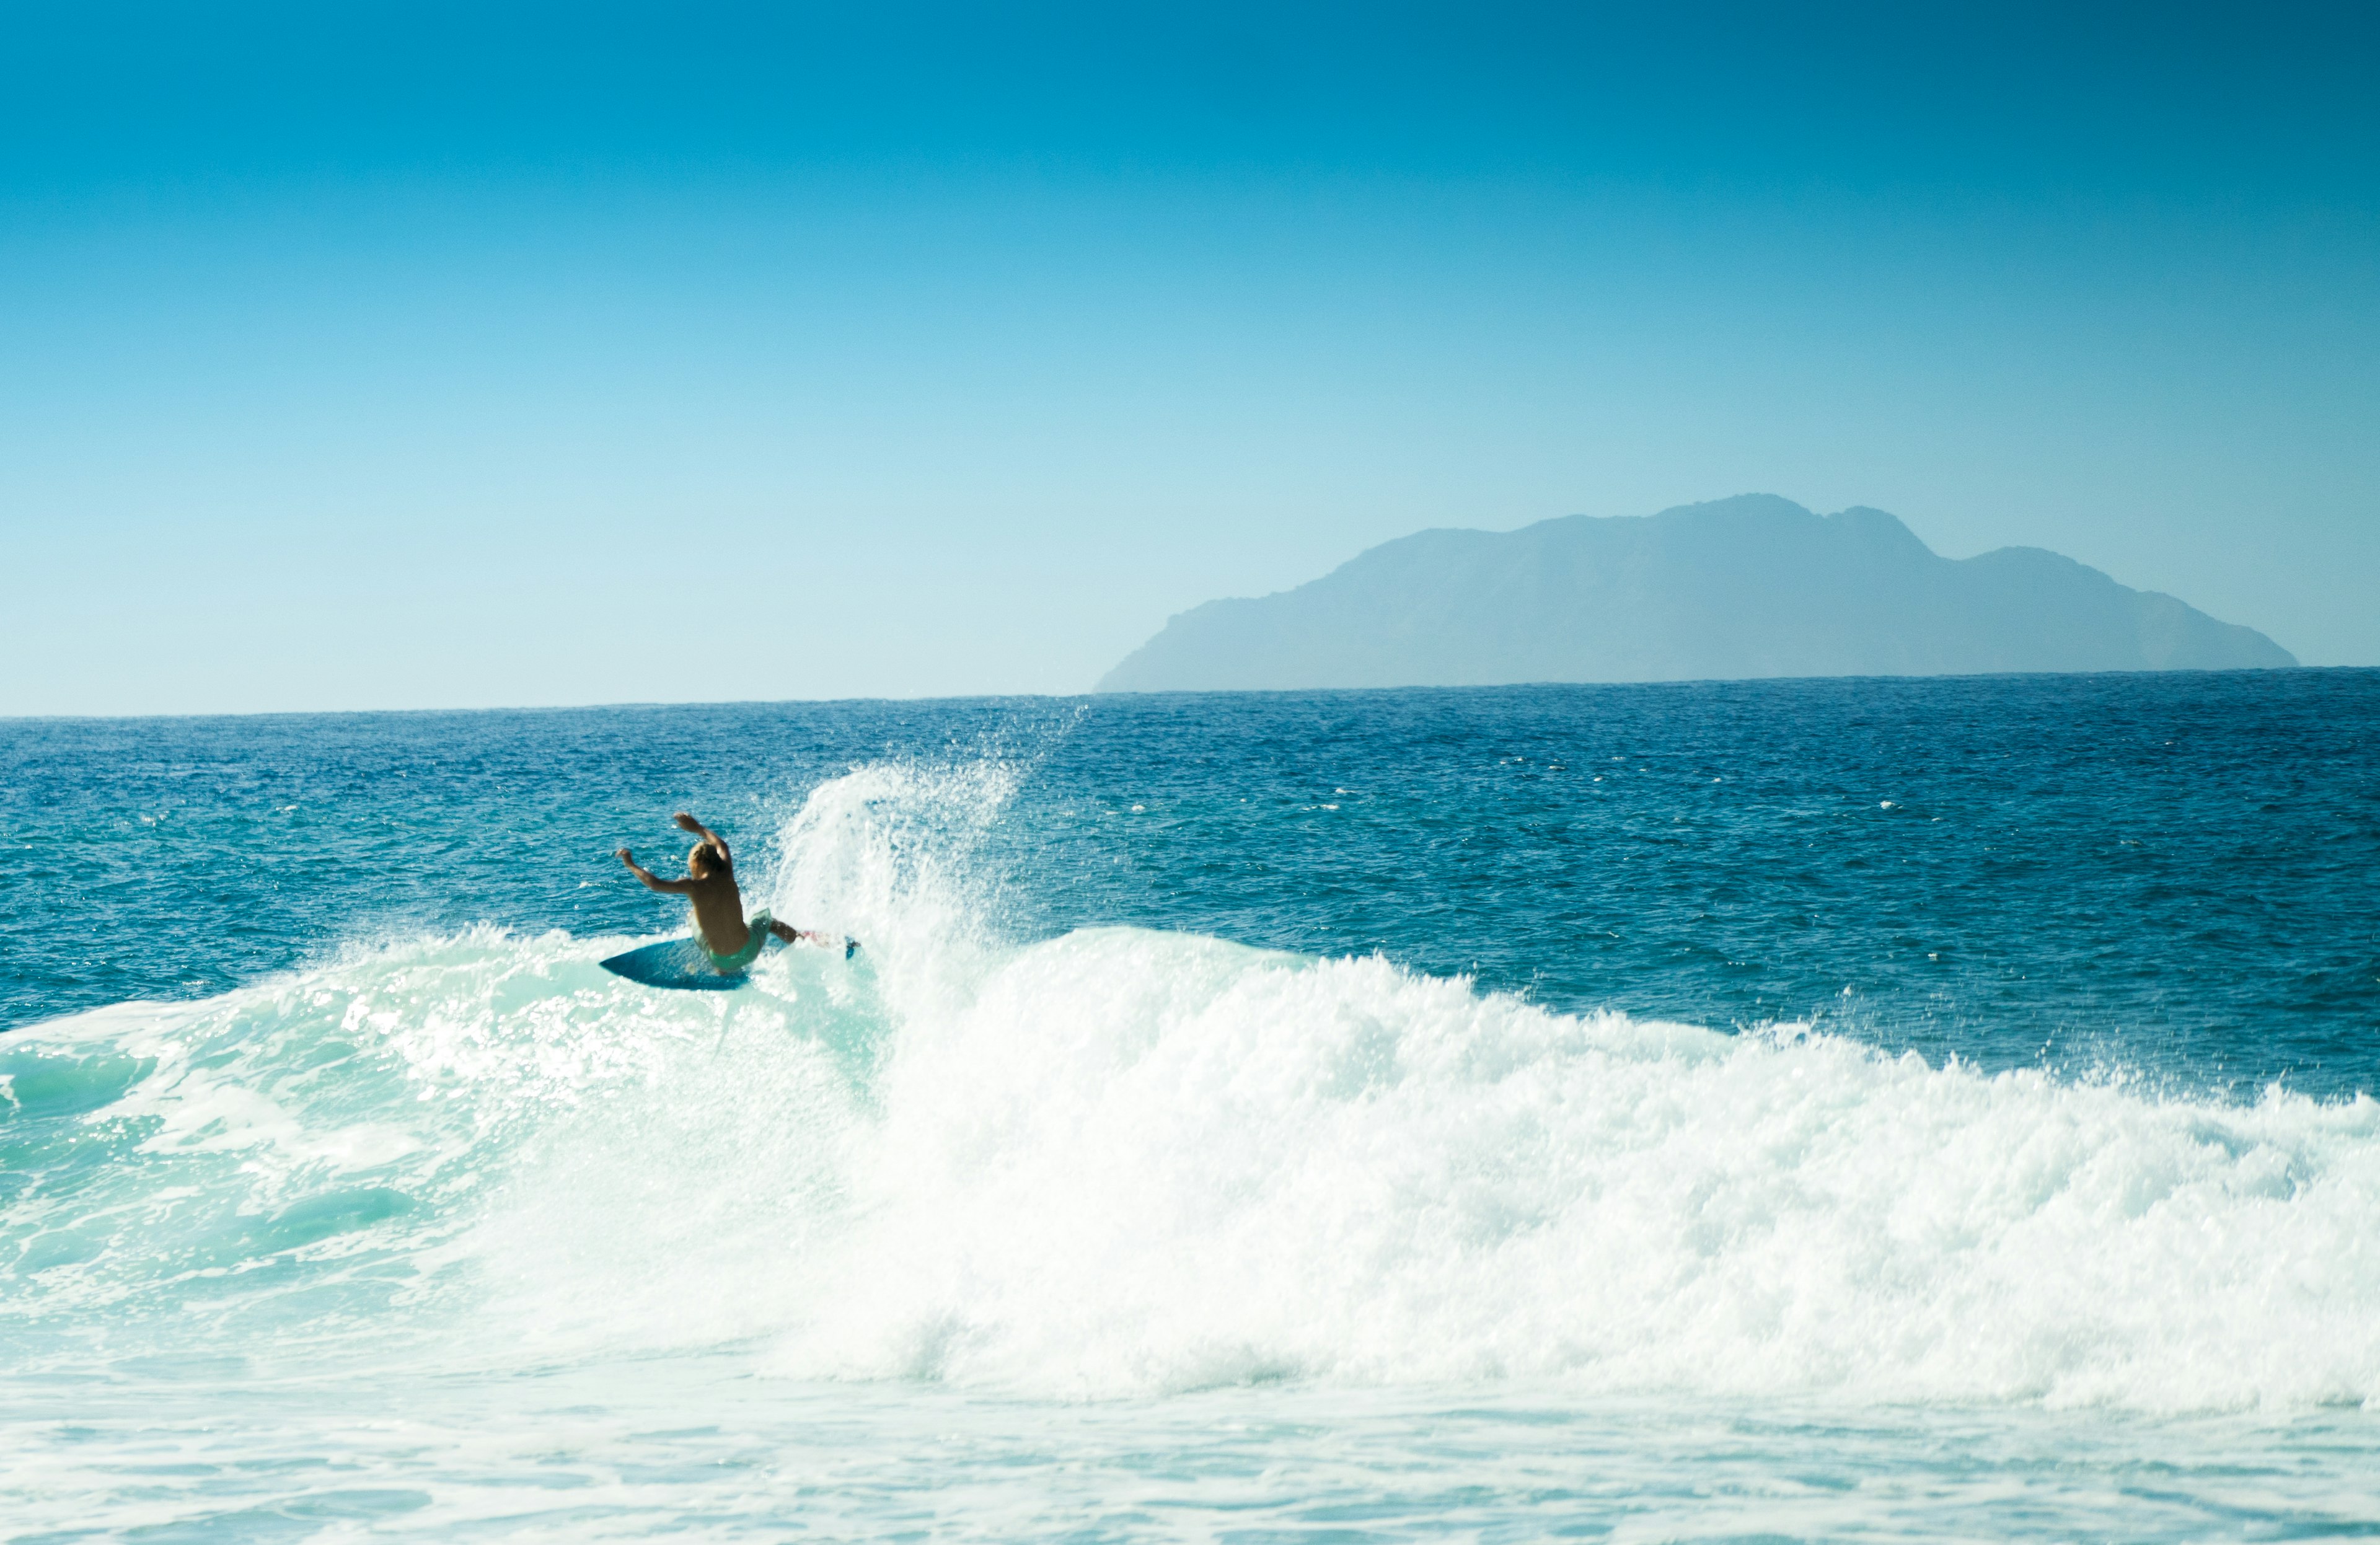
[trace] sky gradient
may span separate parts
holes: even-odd
[[[1081,690],[1183,608],[1297,585],[1374,543],[1435,525],[1505,529],[1571,512],[1624,516],[1746,491],[1889,509],[1945,554],[2039,544],[2271,635],[2310,664],[2380,664],[2380,23],[2370,7],[2011,6],[1241,7],[0,6],[0,713],[212,712]]]

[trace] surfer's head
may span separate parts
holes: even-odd
[[[708,842],[696,844],[690,851],[686,861],[689,873],[698,878],[708,878],[725,871],[726,867]]]

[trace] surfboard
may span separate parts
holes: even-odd
[[[630,980],[656,988],[699,991],[732,991],[747,984],[747,973],[722,975],[712,965],[691,935],[646,945],[599,961],[603,968]]]
[[[601,960],[599,964],[606,970],[641,984],[663,989],[700,991],[733,991],[748,983],[748,973],[721,974],[691,934],[650,944]],[[848,960],[859,948],[856,940],[845,939],[844,957]]]

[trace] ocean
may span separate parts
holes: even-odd
[[[0,1530],[12,1539],[2301,1539],[2380,1534],[2380,671],[2312,671],[625,708],[491,712],[0,723]],[[732,839],[749,906],[862,941],[861,952],[773,949],[736,993],[662,993],[601,972],[601,956],[684,930],[683,904],[639,888],[612,851],[676,872],[689,809]]]

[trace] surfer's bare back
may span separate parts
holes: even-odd
[[[675,880],[662,879],[637,863],[627,846],[616,849],[616,857],[651,891],[686,895],[692,907],[698,942],[714,967],[724,975],[747,969],[771,935],[790,943],[802,940],[830,947],[842,946],[847,955],[856,944],[850,940],[835,941],[811,931],[800,931],[773,918],[765,908],[747,919],[727,843],[688,813],[679,812],[674,818],[678,826],[700,837],[688,855],[686,878]]]

